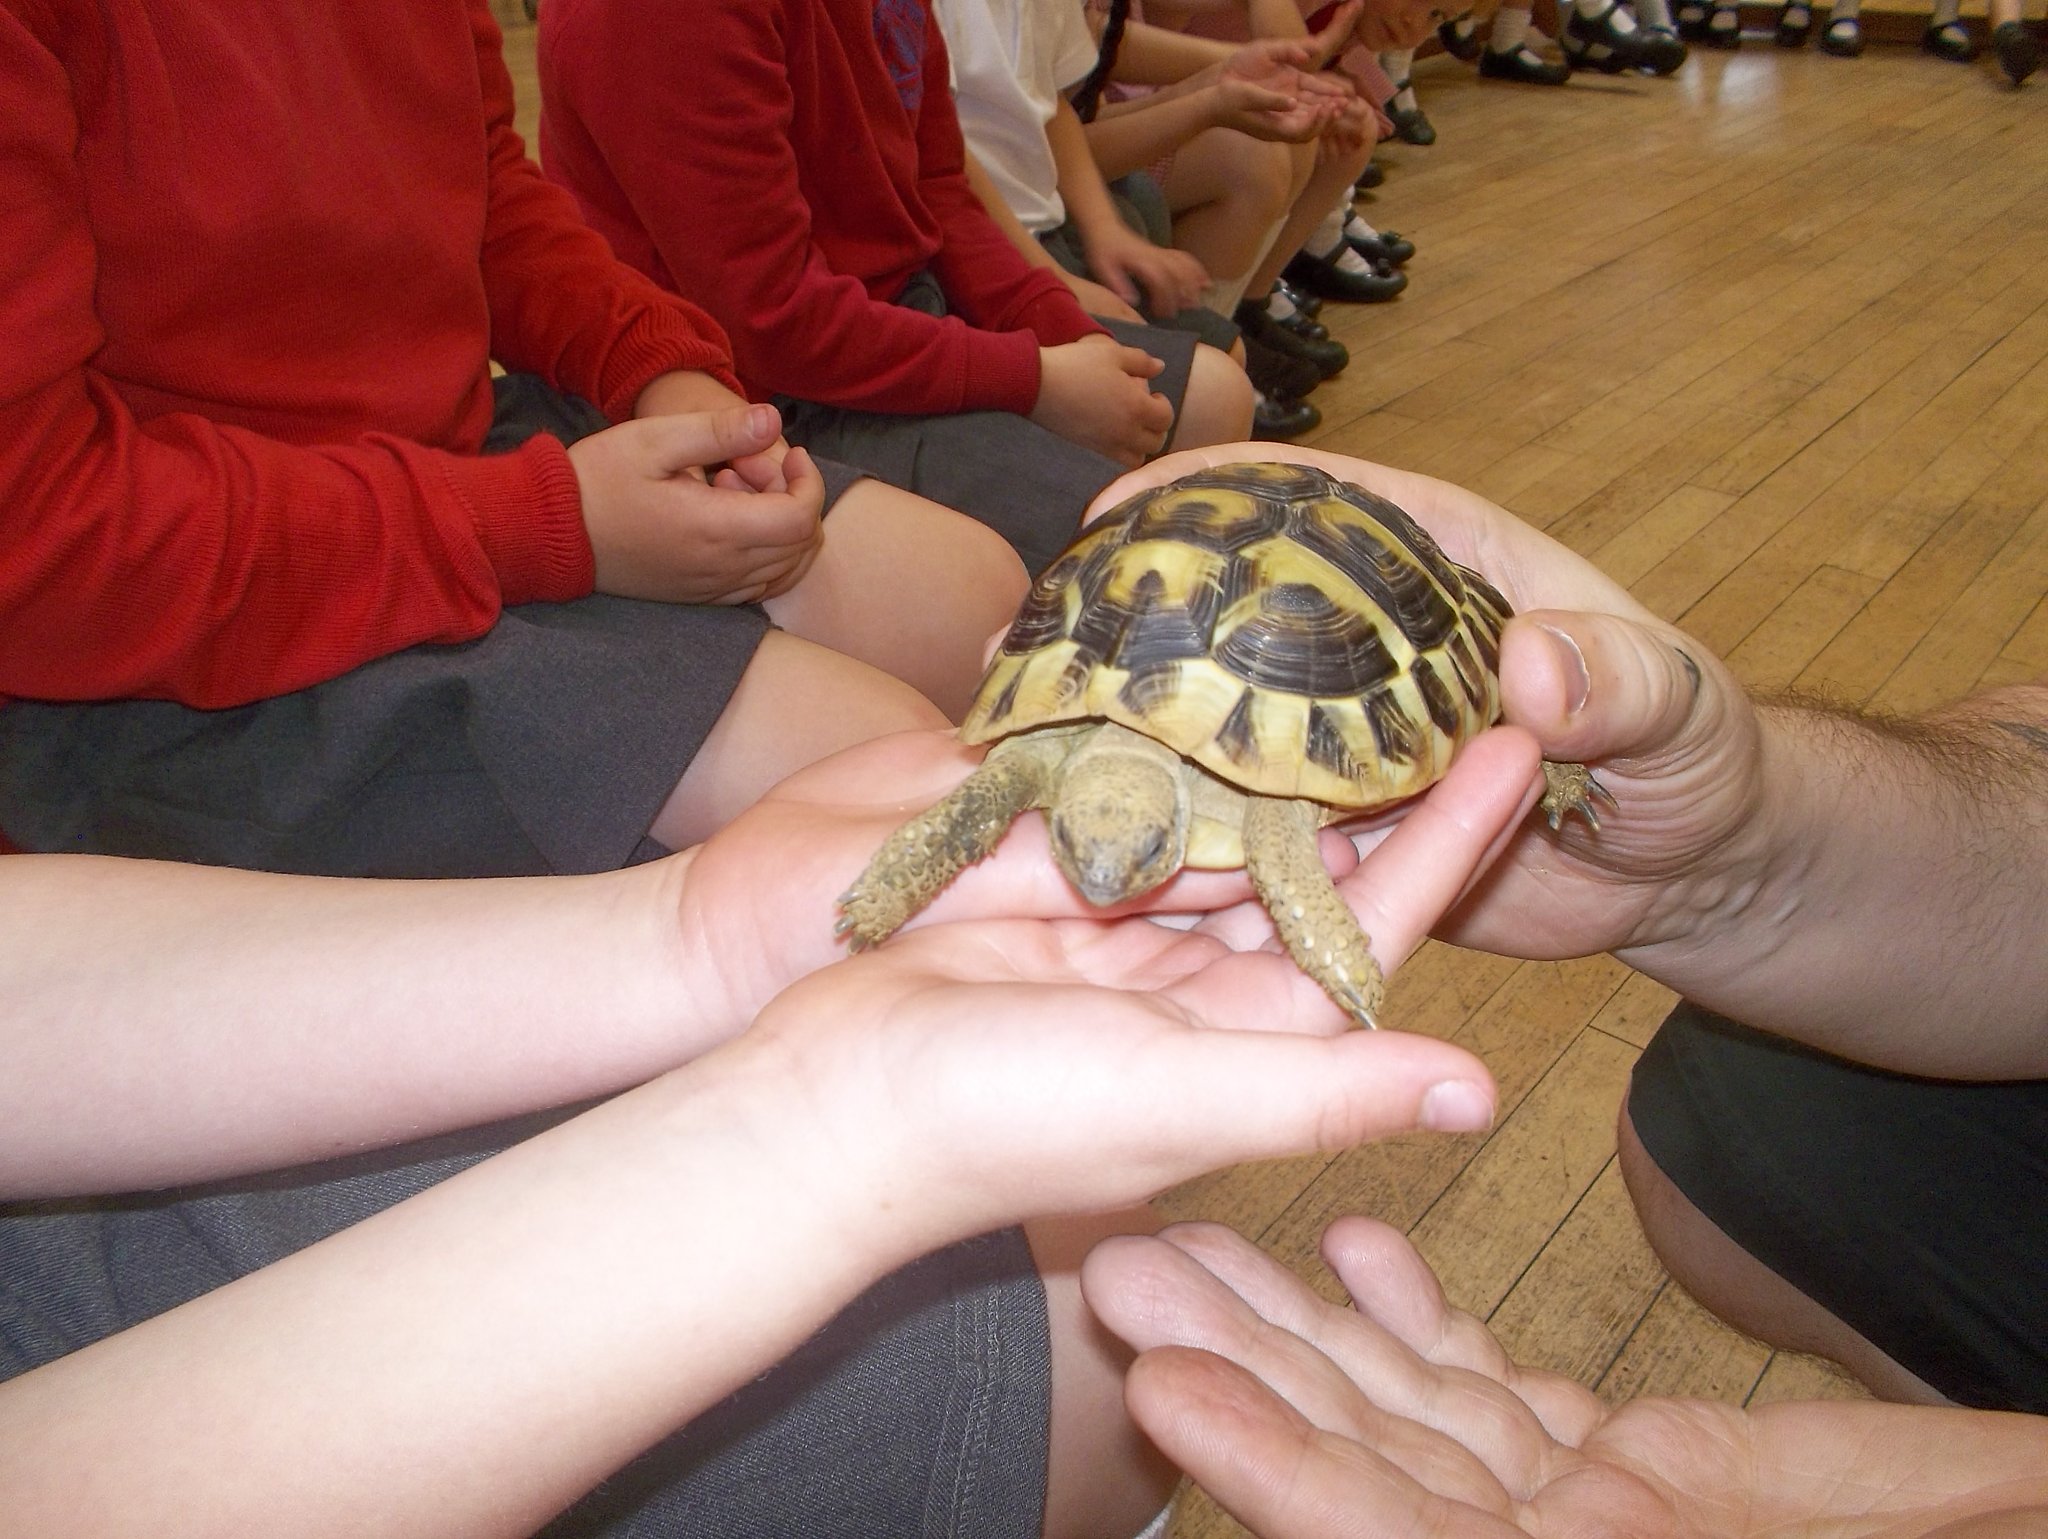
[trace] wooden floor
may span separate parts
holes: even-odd
[[[1383,148],[1388,178],[1365,212],[1417,241],[1410,291],[1394,304],[1325,311],[1355,362],[1315,396],[1327,419],[1314,443],[1446,477],[1488,494],[1596,561],[1651,606],[1730,658],[1746,681],[1912,710],[1990,682],[2048,673],[2048,84],[2010,92],[1989,73],[1878,45],[1857,62],[1751,44],[1734,56],[1701,53],[1671,81],[1582,77],[1563,90],[1484,83],[1450,58],[1423,60],[1414,77],[1441,138],[1431,149]],[[1171,1212],[1230,1222],[1330,1290],[1313,1250],[1331,1217],[1365,1211],[1408,1227],[1457,1302],[1487,1318],[1517,1357],[1576,1376],[1610,1398],[1665,1391],[1744,1401],[1860,1392],[1819,1363],[1779,1356],[1716,1323],[1670,1285],[1642,1240],[1614,1167],[1613,1122],[1632,1064],[1671,996],[1610,959],[1522,965],[1432,945],[1397,976],[1384,1017],[1404,1028],[1455,1038],[1488,1061],[1502,1088],[1500,1122],[1489,1136],[1412,1138],[1341,1154],[1230,1170],[1169,1195]],[[1183,1506],[1177,1539],[1241,1533],[1196,1495]],[[530,31],[515,26],[509,47],[530,83]]]

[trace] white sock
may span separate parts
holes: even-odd
[[[1302,250],[1312,256],[1329,261],[1340,270],[1362,275],[1372,275],[1374,268],[1344,241],[1344,229],[1341,215],[1333,212],[1304,243]]]
[[[1930,17],[1930,30],[1938,30],[1945,27],[1958,24],[1959,0],[1934,0]]]
[[[1263,303],[1264,311],[1275,320],[1284,321],[1297,315],[1297,308],[1289,298],[1276,286]]]
[[[1392,99],[1392,104],[1396,110],[1404,113],[1417,110],[1419,103],[1410,81],[1413,58],[1413,49],[1381,52],[1378,56],[1380,65],[1390,81],[1399,87]]]
[[[1635,22],[1627,9],[1611,0],[1574,0],[1579,14],[1589,20],[1598,20],[1605,11],[1612,9],[1612,14],[1608,19],[1608,24],[1613,31],[1626,36],[1635,31]]]
[[[1469,39],[1476,30],[1476,20],[1472,12],[1467,11],[1452,19],[1448,25],[1461,41]]]
[[[1529,10],[1514,10],[1504,7],[1495,13],[1488,49],[1500,54],[1510,54],[1522,47],[1530,27],[1531,19]]]
[[[1170,1502],[1134,1539],[1164,1539],[1170,1525],[1174,1512],[1174,1504]]]

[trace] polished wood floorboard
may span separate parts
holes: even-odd
[[[1747,682],[1911,710],[2048,667],[2048,83],[2011,92],[1992,73],[1877,44],[1855,62],[1751,42],[1734,56],[1702,52],[1673,80],[1582,78],[1553,90],[1489,83],[1447,57],[1420,61],[1414,76],[1441,138],[1432,148],[1384,147],[1387,184],[1361,207],[1418,242],[1410,290],[1393,304],[1325,310],[1355,361],[1315,396],[1327,419],[1313,443],[1434,474],[1483,491],[1595,561],[1648,604],[1728,657]],[[1331,1217],[1365,1211],[1409,1228],[1457,1303],[1489,1319],[1515,1356],[1574,1376],[1610,1398],[1675,1392],[1743,1401],[1861,1392],[1824,1365],[1773,1353],[1716,1322],[1670,1284],[1642,1238],[1615,1169],[1613,1124],[1631,1067],[1672,996],[1612,959],[1522,965],[1432,944],[1396,978],[1385,1016],[1402,1027],[1457,1038],[1491,1064],[1503,1090],[1498,1126],[1487,1136],[1403,1139],[1350,1152],[1227,1170],[1168,1195],[1170,1212],[1231,1222],[1331,1293],[1314,1242]],[[1243,1532],[1197,1495],[1183,1504],[1177,1539],[1214,1539]],[[514,25],[508,43],[531,124],[530,29]]]

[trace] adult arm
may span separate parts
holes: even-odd
[[[1696,641],[1650,614],[1593,566],[1485,500],[1439,481],[1340,456],[1267,445],[1220,446],[1166,457],[1103,491],[1096,507],[1204,464],[1275,457],[1317,465],[1387,495],[1427,525],[1453,556],[1490,577],[1520,613],[1502,639],[1505,718],[1532,731],[1551,759],[1589,761],[1615,800],[1596,833],[1569,819],[1561,834],[1530,826],[1444,928],[1446,939],[1514,955],[1554,958],[1608,951],[1706,1005],[1831,1051],[1904,1072],[1973,1078],[2048,1076],[2048,685],[1997,690],[1902,721],[1803,705],[1754,705],[1728,668]]]
[[[1156,1238],[1106,1241],[1084,1266],[1084,1291],[1099,1316],[1141,1355],[1131,1371],[1126,1399],[1138,1424],[1215,1497],[1263,1539],[1328,1539],[1363,1532],[1428,1533],[1446,1539],[1490,1539],[1571,1533],[1650,1539],[1758,1539],[1765,1534],[1822,1533],[1849,1539],[2019,1539],[2048,1527],[2048,1418],[1858,1402],[1788,1402],[1751,1410],[1704,1400],[1644,1399],[1609,1408],[1579,1383],[1514,1364],[1482,1322],[1452,1307],[1412,1244],[1388,1225],[1352,1217],[1329,1227],[1321,1249],[1353,1305],[1337,1307],[1234,1233],[1215,1225],[1178,1225]]]

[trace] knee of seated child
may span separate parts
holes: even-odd
[[[1203,343],[1194,352],[1186,391],[1169,449],[1184,449],[1243,441],[1251,434],[1255,400],[1253,387],[1240,363],[1230,354]]]

